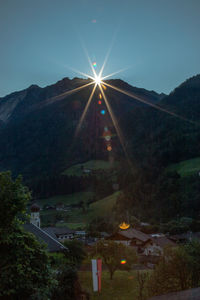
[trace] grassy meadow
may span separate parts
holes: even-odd
[[[108,300],[137,300],[138,288],[136,277],[136,271],[129,271],[131,272],[123,271],[116,271],[114,275],[113,280],[110,280],[108,271],[103,271],[102,274],[102,289],[101,293],[95,292],[93,292],[92,279],[92,272],[90,271],[81,271],[78,273],[80,282],[83,289],[87,291],[91,296],[91,300],[101,299]]]
[[[55,223],[56,216],[60,215],[60,219],[64,219],[64,222],[57,221],[56,226],[62,227],[63,226],[67,226],[73,229],[81,228],[85,228],[88,222],[96,217],[109,215],[111,214],[117,198],[120,192],[118,191],[111,195],[100,200],[92,203],[84,210],[80,207],[74,207],[67,211],[58,211],[54,209],[48,210],[41,210],[40,215],[41,213],[42,221],[48,221],[52,223]],[[38,200],[38,202],[41,207],[47,204],[54,205],[60,202],[64,203],[65,205],[78,204],[82,201],[87,202],[93,196],[93,192],[83,192],[81,193],[75,193],[70,195],[62,196],[57,196],[45,199]]]
[[[167,171],[177,171],[177,172],[181,177],[190,176],[196,174],[200,171],[200,157],[196,157],[198,158],[195,158],[183,161],[182,162],[170,165],[167,169]]]
[[[86,176],[89,174],[83,172],[82,168],[87,169],[92,171],[101,170],[109,170],[116,166],[116,162],[113,163],[108,161],[100,160],[91,160],[84,163],[74,165],[67,169],[62,173],[63,175],[74,176]]]

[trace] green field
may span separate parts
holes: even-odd
[[[90,213],[94,216],[103,216],[108,215],[112,213],[113,207],[115,205],[118,195],[119,197],[120,192],[118,191],[111,195],[100,200],[91,204],[90,207]]]
[[[190,176],[196,174],[200,171],[200,159],[199,157],[183,161],[179,163],[170,165],[167,169],[167,171],[177,171],[177,172],[181,177]]]
[[[115,272],[113,280],[110,280],[108,271],[103,271],[102,274],[102,290],[100,294],[97,293],[99,292],[93,292],[92,285],[92,272],[88,271],[80,271],[79,273],[79,277],[82,288],[86,291],[91,295],[91,300],[99,299],[110,300],[130,300],[137,299],[137,290],[136,272],[134,271],[129,272],[123,271],[117,271]]]
[[[92,170],[92,171],[99,170],[109,170],[115,167],[116,167],[116,162],[112,163],[108,161],[100,160],[92,160],[90,161],[72,166],[66,170],[62,173],[63,175],[74,176],[87,176],[87,173],[85,174],[82,169],[82,168]]]
[[[86,224],[96,217],[109,215],[111,214],[117,198],[120,192],[118,191],[109,196],[104,198],[89,205],[85,211],[83,211],[83,208],[75,207],[77,208],[72,208],[68,211],[58,211],[54,209],[50,210],[41,210],[41,216],[43,222],[47,221],[53,223],[57,222],[56,225],[60,227],[67,226],[73,229],[81,228],[85,228]],[[83,200],[85,202],[91,198],[93,194],[89,192],[83,193],[74,193],[73,195],[59,196],[54,197],[46,199],[42,199],[38,201],[39,205],[42,206],[45,204],[50,204],[52,205],[61,202],[65,203],[67,205],[78,203]],[[64,222],[55,221],[57,215],[63,216]]]

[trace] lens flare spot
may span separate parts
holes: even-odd
[[[126,260],[124,259],[122,259],[120,263],[123,265],[124,264],[126,264]]]
[[[93,62],[92,64],[95,69],[97,66],[96,62]]]
[[[99,99],[98,104],[101,105],[102,103],[101,99],[100,101]]]
[[[106,90],[107,89],[105,85],[102,84],[103,89]]]
[[[108,131],[108,127],[104,127],[104,131],[107,132]]]
[[[108,141],[112,140],[111,139],[111,138],[108,134],[106,137],[105,135],[105,140]]]
[[[110,151],[108,152],[112,151],[112,148],[109,144],[109,146],[107,146],[107,151]]]
[[[105,110],[101,110],[101,114],[104,115],[105,115],[106,111]]]
[[[102,99],[102,94],[100,93],[99,95],[99,99]]]

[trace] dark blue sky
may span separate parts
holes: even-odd
[[[122,79],[135,86],[157,91],[168,93],[187,78],[200,72],[200,0],[85,0],[0,0],[0,97],[9,93],[26,88],[32,84],[37,84],[43,87],[51,84],[65,77],[73,77],[78,76],[68,68],[74,68],[86,73],[91,73],[83,48],[84,44],[92,60],[97,62],[97,70],[102,64],[106,54],[113,41],[112,50],[105,69],[105,75],[123,68],[129,69],[115,76]]]

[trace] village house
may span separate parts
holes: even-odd
[[[164,247],[169,246],[176,246],[176,243],[172,241],[165,236],[164,235],[158,236],[152,236],[148,234],[146,234],[138,230],[131,228],[130,228],[126,230],[120,230],[112,235],[106,238],[107,239],[116,241],[116,242],[124,244],[124,245],[133,247],[136,251],[139,254],[147,256],[159,256],[163,254],[163,251]]]
[[[152,242],[152,240],[150,236],[149,235],[135,229],[131,228],[130,228],[126,230],[120,230],[112,235],[106,238],[106,239],[113,240],[119,243],[121,243],[127,246],[131,246],[135,248],[138,251],[136,252],[141,252],[144,244],[148,245],[148,244]]]
[[[163,252],[164,248],[169,247],[177,247],[177,244],[173,241],[168,238],[163,234],[164,235],[158,235],[152,236],[153,242],[154,242],[153,244],[155,248],[152,252],[155,256],[156,251],[158,251],[159,255],[163,255]],[[151,250],[150,248],[149,250]]]
[[[83,230],[77,230],[79,231],[75,231],[75,237],[80,239],[85,240],[86,236],[86,232]]]
[[[56,239],[54,238],[42,229],[33,224],[24,224],[23,226],[24,230],[28,232],[33,234],[39,242],[46,245],[48,252],[61,252],[65,250],[69,251],[68,250],[67,247],[66,247],[62,244]]]
[[[71,229],[70,229],[67,227],[46,227],[42,229],[54,238],[59,239],[57,240],[62,241],[74,239],[75,235],[75,231]]]

